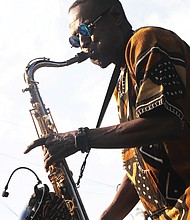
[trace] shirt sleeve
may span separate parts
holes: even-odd
[[[167,44],[165,48],[162,42],[159,42],[159,38],[158,34],[153,32],[151,38],[149,33],[147,42],[145,39],[134,44],[132,56],[130,59],[133,60],[134,67],[132,71],[132,75],[133,81],[136,87],[136,111],[137,117],[145,117],[156,114],[171,112],[177,116],[181,119],[183,118],[183,111],[179,104],[179,100],[183,99],[185,94],[185,87],[183,82],[179,74],[178,70],[184,68],[184,63],[179,53],[174,53],[172,54],[167,50]]]
[[[136,104],[136,111],[139,116],[143,116],[143,114],[148,113],[153,114],[158,108],[162,111],[167,110],[175,114],[180,118],[182,118],[183,114],[179,106],[176,101],[183,98],[185,91],[183,83],[178,74],[171,60],[167,57],[162,57],[154,66],[147,70],[144,75],[142,80],[138,84],[140,85],[139,90],[137,97]],[[154,59],[154,54],[150,54],[150,59]]]

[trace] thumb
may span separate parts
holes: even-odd
[[[24,150],[24,154],[26,154],[32,150],[33,149],[39,146],[40,146],[44,145],[48,138],[49,137],[44,137],[40,138],[34,141],[29,145],[27,147],[25,151]]]

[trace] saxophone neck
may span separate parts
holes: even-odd
[[[78,62],[79,63],[80,63],[86,60],[91,56],[89,55],[91,54],[82,52],[80,53],[79,53],[72,58],[68,60],[60,62],[51,61],[49,58],[41,57],[43,58],[38,58],[31,60],[28,64],[25,69],[24,78],[26,83],[29,84],[35,81],[34,78],[34,74],[36,70],[42,67],[62,67],[71,65]]]

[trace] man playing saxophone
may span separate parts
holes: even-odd
[[[117,102],[120,120],[120,124],[99,128],[90,129],[86,127],[73,131],[48,136],[36,140],[26,149],[25,153],[43,144],[46,148],[44,159],[46,171],[50,165],[62,159],[79,151],[84,152],[89,152],[91,148],[104,149],[122,148],[123,161],[126,172],[119,190],[111,203],[101,216],[100,220],[119,220],[124,218],[141,199],[148,216],[154,219],[183,219],[190,220],[190,159],[189,155],[190,151],[190,78],[190,47],[173,32],[162,28],[154,27],[146,27],[133,31],[131,24],[129,23],[119,0],[78,0],[69,8],[69,25],[71,32],[70,42],[73,47],[80,47],[82,51],[90,53],[91,62],[104,68],[111,64],[120,65],[121,73],[114,93]]]

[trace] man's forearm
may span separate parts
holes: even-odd
[[[162,116],[154,118],[153,117],[149,118],[141,118],[137,119],[127,122],[112,126],[96,129],[90,129],[88,134],[89,142],[90,147],[95,148],[113,148],[132,147],[136,147],[144,145],[151,144],[168,140],[177,137],[181,134],[182,130],[182,122],[175,116],[171,114],[166,116]]]

